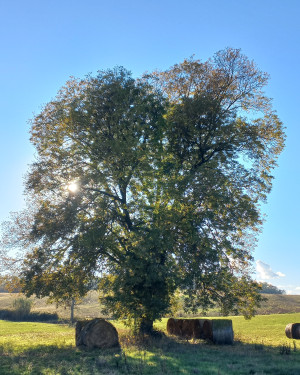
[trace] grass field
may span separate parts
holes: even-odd
[[[75,347],[74,328],[66,325],[37,323],[19,323],[4,321],[0,321],[0,375],[15,374],[75,374],[104,374],[108,375],[131,374],[141,375],[143,374],[156,375],[162,374],[241,375],[247,374],[300,375],[300,343],[287,339],[284,330],[287,323],[300,321],[300,313],[295,314],[287,314],[258,316],[247,322],[241,317],[232,317],[235,336],[235,342],[233,346],[216,346],[203,341],[188,341],[166,336],[163,340],[140,342],[134,339],[120,322],[112,322],[118,330],[122,349],[109,351],[93,350],[80,350]],[[166,319],[156,323],[156,328],[165,331],[166,325]],[[287,347],[291,348],[290,354],[286,354]]]
[[[300,322],[300,296],[267,295],[268,299],[257,312],[261,314],[280,313],[269,315],[259,315],[247,322],[243,317],[232,317],[235,336],[234,346],[216,346],[204,341],[189,341],[167,336],[159,341],[139,342],[133,339],[128,330],[119,322],[113,322],[119,333],[121,347],[120,351],[80,350],[75,347],[74,328],[67,325],[37,323],[0,321],[0,375],[16,374],[65,374],[96,374],[117,375],[121,374],[152,375],[167,374],[236,375],[253,374],[260,375],[300,375],[300,343],[286,338],[284,329],[287,324],[293,322]],[[75,314],[78,319],[101,316],[97,293],[92,291],[76,306]],[[34,299],[33,312],[57,312],[61,319],[68,319],[70,310],[47,304],[46,300]],[[0,292],[0,309],[12,308],[13,300],[20,296]],[[167,318],[156,323],[156,328],[165,332]],[[212,311],[213,315],[218,315],[218,311]]]

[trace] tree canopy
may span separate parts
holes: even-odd
[[[183,292],[186,310],[206,309],[217,303],[221,305],[224,313],[240,312],[249,318],[259,302],[258,284],[251,280],[252,250],[262,222],[260,204],[265,201],[272,184],[272,171],[284,144],[283,127],[263,90],[269,76],[262,72],[238,50],[228,48],[215,54],[207,63],[190,58],[166,71],[157,71],[135,80],[126,69],[119,67],[80,79],[71,79],[31,122],[31,140],[36,150],[36,160],[31,166],[26,179],[26,192],[30,200],[30,213],[25,230],[15,232],[19,243],[28,249],[21,272],[25,293],[41,296],[84,295],[92,277],[101,275],[100,289],[106,309],[116,316],[138,322],[140,329],[151,329],[152,321],[168,313],[173,293],[179,288]]]

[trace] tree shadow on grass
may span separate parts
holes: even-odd
[[[292,348],[290,354],[281,354],[280,349],[256,344],[245,344],[238,342],[231,346],[218,346],[202,341],[186,341],[166,336],[160,339],[146,338],[142,340],[134,339],[128,335],[120,338],[121,344],[121,349],[112,349],[108,350],[77,348],[73,346],[46,346],[40,345],[28,350],[17,353],[10,347],[0,344],[0,375],[9,375],[30,374],[34,375],[47,374],[73,375],[90,374],[117,375],[121,374],[152,375],[200,374],[205,375],[242,375],[246,374],[259,375],[265,374],[278,375],[300,375],[300,353]]]
[[[224,345],[226,346],[215,345],[208,341],[200,340],[181,340],[175,337],[165,336],[158,340],[148,337],[145,341],[137,342],[141,354],[144,351],[153,353],[152,362],[155,362],[157,372],[153,372],[153,374],[191,374],[212,375],[216,374],[221,375],[234,375],[253,374],[260,375],[264,374],[281,375],[300,375],[300,351],[291,342],[282,347],[276,347],[260,344],[247,344],[236,340],[233,345]],[[123,350],[126,350],[123,344]]]
[[[16,352],[11,346],[0,345],[0,375],[6,375],[10,374],[14,375],[25,374],[31,375],[52,374],[59,374],[63,375],[72,374],[109,374],[111,369],[116,368],[118,359],[121,355],[121,349],[117,348],[104,350],[90,350],[73,346],[43,345],[35,346],[34,348]]]

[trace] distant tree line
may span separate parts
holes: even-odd
[[[20,293],[21,291],[21,290],[16,288],[12,290],[9,290],[9,288],[7,288],[7,286],[3,284],[0,284],[0,293]]]
[[[262,282],[264,283],[261,283],[261,288],[262,286],[261,293],[264,294],[282,294],[282,295],[286,294],[286,291],[278,288],[277,287],[266,282]]]

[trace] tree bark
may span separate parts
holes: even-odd
[[[71,300],[70,315],[70,321],[72,325],[74,321],[74,311],[75,303],[75,299],[73,299]]]
[[[141,323],[140,325],[140,329],[139,330],[141,334],[152,334],[153,332],[153,320],[148,319],[144,318]]]

